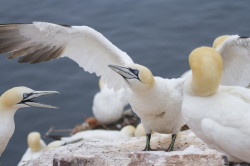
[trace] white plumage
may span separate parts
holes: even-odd
[[[210,57],[220,56],[216,51],[211,49],[202,47],[195,50],[189,55],[195,57],[195,60],[200,59],[198,65],[190,59],[190,64],[193,71],[193,77],[189,76],[186,81],[184,88],[184,96],[182,109],[183,115],[185,121],[193,132],[212,148],[213,148],[227,155],[227,156],[231,162],[250,162],[250,130],[249,126],[250,112],[250,90],[242,87],[232,86],[219,86],[221,76],[219,73],[222,68],[222,64],[217,60],[211,60]],[[215,88],[215,91],[209,91],[208,88],[202,90],[202,86],[199,86],[199,82],[203,82],[205,86],[211,86]],[[208,54],[204,54],[205,51]]]
[[[15,128],[14,116],[16,111],[20,108],[27,107],[39,107],[52,108],[56,108],[56,107],[39,103],[33,102],[35,101],[31,100],[37,97],[49,94],[59,93],[55,91],[35,91],[29,88],[25,87],[15,87],[8,90],[1,95],[0,100],[0,155],[2,154],[14,132]]]
[[[60,139],[63,141],[69,141],[79,139],[79,138],[88,139],[88,138],[100,140],[112,140],[125,139],[130,138],[133,136],[134,136],[135,129],[133,126],[129,125],[122,128],[121,131],[113,130],[101,130],[103,129],[90,130],[82,131],[75,134],[70,137],[64,137]]]
[[[100,123],[107,124],[115,122],[122,118],[123,111],[125,106],[128,105],[127,92],[127,90],[123,88],[116,91],[115,91],[112,89],[108,88],[106,83],[100,83],[102,82],[100,78],[99,84],[100,86],[100,91],[94,96],[92,109],[95,117]]]
[[[84,70],[95,74],[108,84],[108,87],[113,87],[115,90],[128,88],[128,100],[132,108],[141,119],[147,135],[147,145],[146,150],[150,149],[149,145],[150,135],[153,130],[162,133],[173,133],[174,137],[179,131],[182,124],[181,109],[182,99],[183,83],[184,79],[165,79],[153,76],[150,70],[143,66],[135,64],[129,56],[124,52],[120,50],[104,37],[103,35],[91,28],[86,26],[63,26],[49,23],[39,22],[35,22],[32,24],[9,24],[0,26],[0,53],[6,52],[10,54],[9,58],[21,57],[18,62],[24,62],[37,63],[50,60],[59,57],[68,57],[78,63]],[[227,71],[234,70],[235,67],[234,62],[245,63],[249,62],[239,60],[242,56],[249,57],[248,50],[246,46],[250,39],[238,37],[232,37],[232,40],[218,41],[219,45],[224,42],[228,41],[228,46],[222,49],[225,54],[224,58]],[[234,74],[230,72],[225,72],[223,76],[224,80],[232,84],[231,80],[245,80],[247,71],[242,74]],[[236,54],[227,54],[226,48],[240,50],[245,55],[239,56]],[[232,82],[236,84],[245,85],[247,81]],[[172,150],[173,146],[172,142],[168,150]]]

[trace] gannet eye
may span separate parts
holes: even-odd
[[[25,92],[23,95],[23,98],[27,98],[28,96],[27,92],[26,94]]]
[[[130,71],[137,76],[138,76],[139,72],[139,70],[135,69],[133,69],[129,68]]]

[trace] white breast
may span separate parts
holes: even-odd
[[[182,125],[181,109],[182,97],[182,87],[183,79],[173,79],[169,80],[160,78],[161,77],[156,77],[156,84],[155,88],[149,91],[142,94],[136,94],[131,91],[130,104],[133,110],[140,118],[147,133],[151,132],[151,130],[161,133],[178,133],[181,125]]]
[[[250,162],[249,158],[250,152],[250,139],[249,141],[250,133],[249,127],[250,109],[250,91],[244,88],[238,87],[227,87],[221,86],[217,93],[211,96],[206,97],[202,97],[194,96],[192,94],[184,92],[183,109],[182,107],[183,116],[185,121],[193,132],[212,148],[213,148],[227,155],[231,161],[241,161]]]
[[[8,111],[7,111],[3,113],[1,113],[0,120],[0,154],[2,154],[2,153],[5,149],[9,141],[9,140],[13,134],[14,132],[15,127],[14,118],[13,120],[14,112],[12,116],[12,112]]]

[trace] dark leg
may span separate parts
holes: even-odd
[[[166,151],[169,152],[174,150],[174,145],[177,135],[178,134],[172,134],[172,139],[170,144]]]
[[[151,151],[152,150],[150,146],[150,144],[151,134],[146,134],[146,146],[143,151]]]

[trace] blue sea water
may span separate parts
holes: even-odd
[[[187,60],[190,52],[195,48],[201,46],[211,46],[215,37],[226,34],[238,34],[247,36],[250,35],[250,6],[248,1],[244,0],[240,1],[230,0],[212,0],[208,1],[200,0],[191,0],[187,1],[181,0],[125,0],[121,1],[103,0],[88,1],[86,0],[46,0],[42,1],[28,0],[0,0],[0,24],[9,23],[30,23],[33,21],[43,21],[55,23],[77,25],[87,25],[99,31],[118,47],[129,54],[135,62],[146,66],[150,68],[154,75],[170,78],[178,77],[189,68]],[[6,59],[6,55],[2,54],[0,57],[0,93],[14,86],[27,86],[36,90],[56,90],[60,92],[60,95],[47,96],[43,98],[43,102],[61,107],[57,110],[34,108],[27,108],[18,110],[15,116],[16,130],[0,160],[3,166],[15,166],[25,151],[27,146],[26,139],[27,134],[31,131],[39,131],[43,136],[52,125],[56,128],[71,128],[76,124],[82,123],[84,119],[92,114],[92,102],[94,94],[98,91],[98,79],[95,75],[84,72],[76,63],[66,58],[62,58],[44,63],[32,65],[28,64],[20,64],[15,60]],[[46,139],[47,142],[51,140]]]

